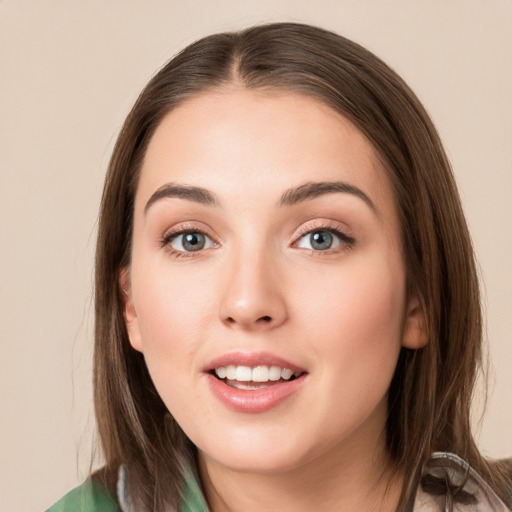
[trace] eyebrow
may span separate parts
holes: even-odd
[[[287,190],[281,197],[279,204],[281,206],[289,206],[321,196],[334,193],[344,193],[354,195],[362,200],[372,209],[374,213],[378,214],[378,210],[370,198],[359,188],[343,181],[336,181],[332,182],[309,182],[292,189]]]
[[[167,198],[179,198],[210,206],[219,206],[220,202],[214,194],[205,188],[195,186],[181,185],[172,183],[168,183],[157,189],[151,196],[145,205],[144,212],[146,213],[150,206],[160,199]]]
[[[379,214],[375,205],[371,200],[362,190],[357,187],[342,181],[336,181],[334,182],[309,182],[285,191],[278,202],[278,206],[291,206],[318,197],[329,194],[338,193],[344,193],[353,195],[364,201],[371,209],[374,213]],[[157,189],[151,196],[145,205],[144,212],[146,213],[150,206],[160,199],[167,198],[179,198],[206,205],[216,207],[220,206],[220,201],[214,193],[206,189],[201,187],[172,183],[168,183]]]

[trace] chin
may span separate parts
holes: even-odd
[[[290,455],[281,455],[271,454],[266,456],[260,452],[256,453],[248,452],[250,453],[233,453],[229,454],[225,453],[218,457],[207,456],[211,459],[215,460],[216,463],[233,471],[241,473],[262,474],[274,474],[285,473],[292,470],[296,467],[300,467],[300,460],[293,460]]]
[[[233,471],[245,473],[275,474],[290,471],[305,464],[307,460],[313,458],[312,450],[305,447],[292,436],[288,435],[283,439],[276,439],[269,436],[259,435],[257,436],[244,436],[240,438],[233,436],[226,436],[226,442],[218,443],[205,443],[204,448],[198,446],[200,455],[205,457],[214,462]]]

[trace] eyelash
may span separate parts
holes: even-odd
[[[305,226],[301,228],[298,235],[292,245],[295,246],[306,236],[316,232],[326,232],[331,234],[338,238],[341,246],[333,249],[318,250],[302,248],[311,254],[318,256],[340,252],[353,248],[355,243],[355,239],[340,230],[338,226],[331,224],[324,224],[316,226]],[[161,248],[167,248],[172,256],[179,258],[185,258],[194,257],[205,250],[203,249],[196,251],[183,251],[172,248],[171,243],[179,236],[190,234],[199,234],[207,238],[212,242],[214,246],[218,245],[211,237],[202,230],[192,226],[182,226],[177,229],[165,234],[160,242]]]
[[[353,248],[356,242],[354,238],[341,231],[337,225],[331,224],[323,224],[315,226],[307,225],[299,230],[299,235],[293,243],[295,245],[308,235],[320,232],[324,233],[326,232],[332,234],[338,238],[341,246],[333,249],[322,250],[304,249],[314,256],[318,256],[342,252]]]
[[[202,230],[196,227],[192,226],[180,226],[180,227],[172,231],[165,234],[162,239],[160,243],[161,247],[167,249],[173,257],[180,258],[187,258],[197,256],[197,253],[203,252],[203,250],[193,251],[182,251],[172,248],[171,243],[178,237],[182,235],[193,234],[199,234],[211,240],[214,245],[218,245],[209,235]]]

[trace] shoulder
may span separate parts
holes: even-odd
[[[477,510],[481,512],[505,512],[510,510],[509,495],[499,497],[487,482],[465,461],[453,453],[445,452],[435,452],[425,464],[420,487],[417,492],[413,510],[417,512],[429,512],[433,510],[443,510],[449,502],[457,503],[456,510],[462,512],[468,512]],[[507,462],[502,460],[501,466],[506,466]]]
[[[95,474],[87,479],[83,484],[67,493],[64,497],[48,509],[46,512],[121,512],[119,506],[113,493],[109,491],[104,479]]]
[[[114,470],[103,469],[95,473],[80,486],[72,490],[45,512],[133,512],[134,508],[132,504],[127,483],[127,468],[122,464],[118,469]],[[189,467],[183,476],[182,494],[178,512],[208,512],[208,507],[202,493],[197,476]]]

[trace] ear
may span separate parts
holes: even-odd
[[[402,339],[402,346],[411,349],[418,349],[424,347],[428,341],[428,331],[424,306],[418,295],[417,291],[414,290],[409,292],[408,297],[407,306]]]
[[[142,352],[142,341],[137,316],[134,305],[131,290],[131,286],[129,272],[129,268],[127,267],[120,272],[119,283],[123,305],[123,314],[126,328],[131,346],[136,350]]]

